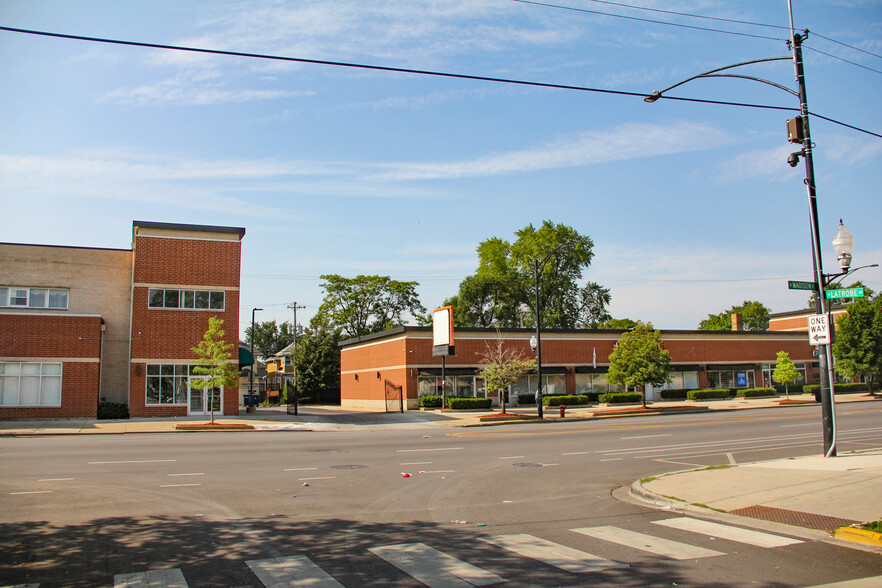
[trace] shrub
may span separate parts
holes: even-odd
[[[518,405],[528,405],[536,403],[534,394],[518,394]]]
[[[588,395],[552,395],[552,396],[543,396],[543,406],[578,405],[588,404],[591,400]]]
[[[703,390],[690,390],[687,394],[687,398],[691,400],[714,399],[727,398],[733,395],[729,389],[705,389]]]
[[[434,408],[440,408],[442,405],[442,396],[438,395],[420,395],[418,398],[419,407]]]
[[[765,396],[773,396],[777,394],[775,388],[746,388],[744,389],[739,389],[736,394],[739,398],[743,398]]]
[[[129,419],[129,414],[128,405],[123,403],[103,402],[99,404],[97,411],[97,419]]]
[[[774,384],[774,388],[778,394],[784,394],[788,392],[788,390],[790,394],[800,394],[804,393],[804,383],[791,383],[786,388],[784,384]]]
[[[627,403],[638,402],[642,402],[643,398],[642,393],[636,392],[628,392],[626,393],[607,393],[599,395],[599,402],[609,404]]]
[[[850,393],[867,392],[869,391],[869,387],[867,383],[834,383],[834,392],[846,394]],[[820,384],[806,384],[803,388],[803,394],[815,394],[820,388]]]
[[[660,397],[663,399],[686,399],[689,391],[688,389],[666,389],[660,391]]]
[[[448,397],[448,406],[452,409],[489,409],[492,405],[492,399],[488,398],[462,397]]]

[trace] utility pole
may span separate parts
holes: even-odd
[[[307,308],[304,306],[298,306],[296,301],[288,305],[288,308],[293,310],[294,316],[294,322],[292,328],[293,339],[292,356],[292,365],[294,365],[294,357],[296,353],[297,335],[297,310]],[[295,365],[294,370],[294,382],[293,386],[294,400],[294,415],[298,415],[298,403],[299,399],[297,375]]]

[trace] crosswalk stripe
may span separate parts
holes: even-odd
[[[8,586],[4,586],[1,588],[39,588],[39,583],[33,583],[31,584],[25,584]]]
[[[421,543],[411,543],[368,548],[368,550],[431,588],[453,588],[488,585],[504,581],[501,577],[455,558],[447,554]]]
[[[789,538],[772,534],[686,517],[680,517],[651,522],[655,524],[668,527],[702,534],[762,547],[777,547],[801,543],[801,540]]]
[[[175,569],[153,570],[144,572],[114,575],[114,588],[188,588],[188,585],[180,569],[174,568]]]
[[[341,584],[305,556],[290,556],[260,560],[246,561],[247,565],[263,584],[268,588],[279,588],[295,586],[307,586],[319,588],[342,588]]]
[[[882,576],[877,576],[875,577],[870,577],[821,585],[814,586],[810,588],[878,588],[878,586],[882,585]]]
[[[611,561],[589,553],[581,551],[527,534],[512,534],[490,537],[482,537],[481,540],[498,546],[523,556],[528,557],[573,573],[581,573],[602,571],[607,569],[628,568],[627,564]]]
[[[720,552],[665,539],[611,526],[601,526],[570,529],[572,531],[614,543],[678,560],[682,560],[725,555]]]

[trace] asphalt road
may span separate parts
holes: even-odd
[[[38,583],[42,586],[111,586],[119,575],[174,568],[189,586],[271,586],[280,573],[281,565],[307,579],[313,575],[346,586],[467,586],[471,585],[554,586],[609,585],[636,586],[810,586],[882,574],[881,556],[792,533],[783,537],[793,543],[769,548],[658,524],[683,516],[620,501],[610,493],[635,479],[687,468],[821,453],[820,408],[806,407],[457,429],[435,427],[345,432],[307,431],[0,437],[0,551],[0,585]],[[873,403],[853,403],[837,410],[839,451],[882,446],[882,408]],[[536,553],[578,555],[559,546],[601,558],[564,570]],[[658,537],[710,551],[660,554],[646,549]]]

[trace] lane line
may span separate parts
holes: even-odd
[[[303,467],[301,468],[289,468],[282,470],[287,472],[292,471],[307,471],[316,470],[319,468],[315,467]]]
[[[521,459],[525,457],[526,456],[520,455],[516,456],[508,456],[498,457],[499,460],[512,459]]]
[[[606,541],[677,560],[684,560],[725,555],[724,553],[661,538],[612,526],[600,526],[571,529],[572,531]]]
[[[607,458],[605,459],[601,459],[598,461],[603,462],[620,461],[624,459],[622,458]]]
[[[160,485],[161,488],[184,487],[188,487],[199,486],[203,485],[200,483],[184,483],[182,484],[170,484]]]
[[[40,479],[36,481],[41,482],[45,482],[64,481],[71,481],[76,479],[74,478],[50,478],[48,479]]]
[[[421,543],[410,543],[368,548],[370,552],[431,588],[452,588],[488,585],[503,582],[503,578],[490,572],[467,563]]]
[[[294,586],[308,586],[318,588],[344,588],[340,583],[305,556],[290,556],[259,560],[246,561],[247,565],[263,584],[267,588],[284,588]]]
[[[674,434],[671,433],[667,434],[645,435],[637,436],[621,437],[620,440],[643,439],[649,438],[666,437],[671,436]]]
[[[114,575],[114,588],[188,588],[188,585],[180,569],[174,568],[175,569],[157,570],[152,570],[145,572]]]
[[[492,537],[480,537],[482,541],[498,546],[522,556],[530,558],[572,573],[585,573],[601,571],[609,569],[629,568],[627,564],[617,562],[605,559],[598,556],[526,534],[512,534]]]
[[[653,524],[660,525],[667,527],[701,534],[766,548],[778,547],[802,543],[802,541],[768,533],[721,524],[689,517],[676,518],[652,521]]]
[[[96,461],[86,462],[90,465],[105,464],[130,464],[153,463],[157,463],[176,462],[176,459],[156,459],[152,460],[129,460],[107,461]]]
[[[541,463],[541,465],[544,467],[557,466],[561,465],[558,463]]]
[[[441,451],[447,451],[460,450],[465,449],[462,447],[445,447],[441,448],[436,448],[414,449],[401,449],[395,451],[398,453],[420,452]]]
[[[170,477],[189,476],[199,476],[206,475],[203,473],[177,473],[173,474],[169,474],[166,476]]]
[[[435,470],[431,471],[427,471],[423,473],[429,474],[444,473],[455,473],[456,470]]]
[[[328,476],[324,477],[313,477],[299,478],[300,481],[316,480],[335,479],[336,479],[336,476]]]
[[[433,463],[434,462],[403,462],[398,465],[400,465],[404,466],[405,465],[429,465]]]
[[[8,494],[13,495],[22,495],[39,494],[52,493],[52,491],[46,490],[42,491],[29,491],[11,492]]]
[[[562,453],[562,455],[581,455],[588,454],[588,452],[586,451],[582,451],[578,452],[570,452]]]

